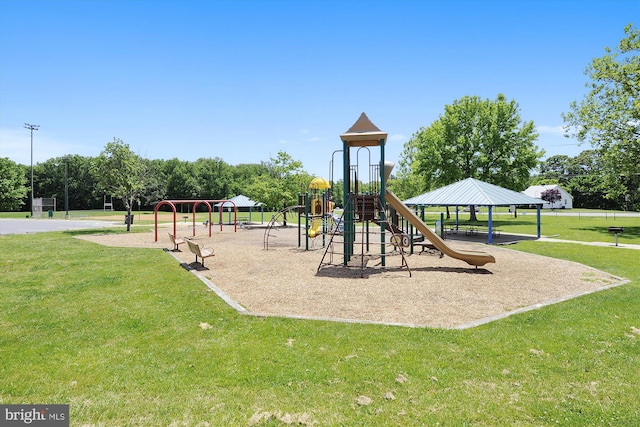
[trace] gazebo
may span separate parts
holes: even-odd
[[[488,243],[492,243],[493,228],[492,221],[492,207],[497,206],[526,205],[537,205],[537,237],[541,236],[541,223],[540,218],[541,200],[530,197],[522,193],[511,190],[492,184],[472,178],[468,178],[457,182],[403,201],[404,205],[414,206],[486,206],[488,210]],[[458,212],[456,208],[456,225],[458,225]]]
[[[249,214],[249,218],[251,218],[251,214],[255,208],[260,208],[262,215],[261,222],[264,222],[264,204],[261,202],[256,202],[245,196],[241,194],[231,198],[227,201],[219,203],[215,205],[221,212],[224,207],[231,208],[235,206],[238,210],[244,209],[245,211],[248,210]],[[232,222],[231,217],[229,217],[229,222]]]

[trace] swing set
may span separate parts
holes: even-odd
[[[154,209],[155,231],[155,242],[158,242],[158,212],[161,207],[166,205],[172,208],[173,214],[173,236],[177,237],[177,210],[175,206],[185,204],[193,204],[192,213],[192,235],[196,236],[196,216],[197,208],[201,203],[207,206],[209,215],[209,219],[205,224],[208,228],[209,237],[212,237],[212,215],[214,211],[212,204],[217,206],[219,209],[219,218],[220,232],[222,229],[223,221],[222,223],[223,206],[228,203],[233,206],[233,219],[234,232],[237,232],[237,206],[233,201],[227,199],[223,200],[163,200],[156,205]]]

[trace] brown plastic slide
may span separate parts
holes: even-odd
[[[495,258],[491,255],[487,253],[479,251],[463,251],[455,250],[448,246],[443,239],[436,234],[412,211],[397,198],[391,191],[386,190],[386,201],[394,207],[398,213],[404,217],[414,226],[441,252],[450,257],[464,261],[471,265],[478,266],[482,266],[490,262],[495,263]]]

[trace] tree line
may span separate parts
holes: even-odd
[[[123,210],[130,208],[152,209],[158,201],[166,199],[197,199],[220,200],[243,194],[254,200],[264,203],[266,208],[273,210],[298,203],[298,193],[307,191],[308,186],[313,177],[302,169],[302,163],[295,160],[285,152],[279,152],[276,157],[257,164],[230,165],[220,158],[201,158],[194,161],[149,159],[143,158],[132,152],[127,144],[117,138],[106,145],[105,150],[97,157],[70,155],[53,158],[33,166],[34,197],[56,198],[59,211],[64,209],[65,185],[68,185],[69,208],[73,210],[103,209],[104,198],[113,201],[114,209]],[[30,167],[16,163],[6,158],[0,158],[0,211],[30,211]]]
[[[314,177],[302,169],[302,164],[283,152],[279,152],[276,158],[257,164],[231,165],[219,158],[201,158],[195,161],[138,159],[139,173],[124,177],[140,187],[132,194],[127,207],[127,197],[118,197],[101,183],[96,164],[101,157],[88,157],[73,155],[53,158],[33,166],[35,197],[56,197],[58,210],[64,210],[65,184],[68,185],[69,209],[74,210],[102,209],[105,195],[108,201],[112,200],[116,210],[139,209],[152,210],[156,202],[166,199],[198,199],[221,200],[243,194],[254,200],[264,203],[267,210],[278,210],[284,207],[298,204],[298,194],[308,191],[308,185]],[[559,184],[572,195],[574,207],[619,210],[640,210],[640,195],[626,190],[640,187],[640,175],[612,179],[607,172],[606,161],[598,150],[588,149],[576,156],[556,155],[537,163],[533,174],[518,182],[502,181],[500,185],[519,191],[530,185],[543,184]],[[30,168],[0,157],[0,211],[29,211]],[[403,177],[401,172],[389,180],[388,185],[400,198],[408,198],[421,193],[426,186],[415,185],[415,176]],[[335,182],[332,195],[339,205],[342,200],[342,180]],[[117,141],[119,148],[129,149],[125,143]],[[366,191],[368,182],[359,185]],[[99,173],[105,174],[109,166]],[[116,148],[111,142],[111,150]],[[435,188],[442,184],[433,184]]]
[[[636,174],[628,176],[619,174],[615,175],[608,172],[606,160],[599,150],[583,150],[579,155],[572,157],[564,155],[552,156],[540,164],[538,173],[532,181],[532,185],[539,184],[559,184],[573,196],[573,207],[614,210],[640,210],[640,195],[638,191],[640,187],[640,175]]]

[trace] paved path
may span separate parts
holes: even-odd
[[[624,212],[579,212],[563,211],[565,212],[557,211],[543,211],[540,215],[547,216],[556,216],[589,217],[603,217],[615,219],[615,218],[622,217],[628,218],[629,217],[640,217],[640,212],[634,212],[630,211]],[[534,215],[537,213],[533,212],[528,215]]]
[[[13,234],[25,234],[42,232],[87,229],[110,227],[117,223],[110,221],[84,220],[37,219],[16,219],[0,218],[0,235]]]
[[[630,249],[640,250],[640,245],[636,244],[620,243],[616,246],[614,242],[587,242],[567,240],[545,237],[540,237],[539,241],[549,242],[566,243],[570,243],[586,245],[593,246],[616,247]]]

